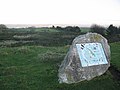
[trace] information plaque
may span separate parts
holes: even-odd
[[[83,67],[91,66],[96,65],[104,64],[108,64],[108,61],[107,60],[102,46],[101,43],[86,43],[82,44],[76,44],[77,49],[79,56],[82,66]]]

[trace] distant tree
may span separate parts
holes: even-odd
[[[68,31],[72,31],[73,29],[73,27],[72,26],[69,26],[65,27],[65,30]]]
[[[55,29],[55,27],[56,26],[52,25],[52,28]]]
[[[113,35],[118,33],[119,31],[117,27],[113,26],[113,24],[111,24],[107,29],[107,35]]]
[[[116,34],[120,34],[120,27],[118,27],[116,31]]]
[[[120,35],[120,27],[119,25],[118,32]]]
[[[76,32],[81,32],[80,28],[77,26],[71,27],[73,26],[69,26],[65,27],[66,32],[67,31]]]
[[[2,24],[0,24],[0,32],[6,32],[7,28],[8,29],[6,25]]]
[[[77,26],[71,27],[73,26],[67,26],[63,28],[59,26],[57,26],[56,29],[64,31],[73,32],[81,32],[81,29]]]
[[[99,25],[93,24],[95,25],[92,25],[90,29],[91,29],[91,32],[94,32],[100,34],[104,36],[106,35],[106,31],[105,27]]]
[[[77,26],[74,27],[74,28],[76,32],[81,32],[81,29]]]
[[[62,27],[58,26],[57,25],[56,29],[60,30],[64,29]]]

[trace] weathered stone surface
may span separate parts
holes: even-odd
[[[99,76],[106,72],[110,65],[110,48],[107,41],[102,35],[95,33],[88,33],[84,35],[81,35],[77,37],[74,39],[70,48],[61,65],[58,72],[59,72],[58,76],[59,78],[59,82],[62,83],[66,83],[70,84],[71,83],[75,83],[85,80],[90,80],[95,77],[98,76]],[[80,59],[77,51],[76,44],[80,44],[82,43],[101,43],[103,47],[104,52],[106,56],[106,58],[108,62],[108,64],[103,64],[90,66],[86,67],[82,67]]]

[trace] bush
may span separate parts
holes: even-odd
[[[107,29],[107,35],[112,35],[119,34],[120,32],[120,30],[116,27],[111,24]]]
[[[63,28],[59,26],[57,26],[56,29],[59,30],[70,32],[81,32],[80,28],[77,26],[73,26],[75,27],[71,26],[68,26],[64,28]]]
[[[4,24],[0,24],[0,33],[6,32],[7,28]]]
[[[91,29],[91,32],[94,32],[100,34],[104,36],[106,35],[106,31],[105,27],[94,24],[95,25],[92,25],[90,29]]]

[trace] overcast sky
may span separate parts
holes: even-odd
[[[107,25],[112,24],[116,25],[120,25],[120,0],[0,0],[0,23],[3,24],[82,24],[89,25],[94,24]]]

